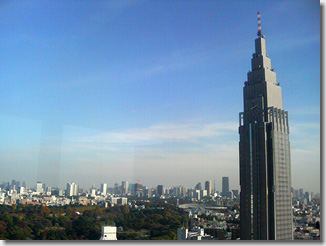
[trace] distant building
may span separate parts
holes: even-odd
[[[205,184],[205,190],[207,191],[207,195],[211,195],[212,193],[212,182],[210,181],[206,181]]]
[[[102,226],[102,234],[100,240],[117,240],[117,227],[115,226]]]
[[[88,198],[84,197],[79,197],[78,201],[79,203],[80,204],[85,206],[90,204],[90,200]]]
[[[177,239],[180,240],[213,240],[213,237],[204,233],[204,229],[197,227],[196,227],[191,230],[189,230],[185,228],[179,228],[177,234]]]
[[[239,191],[237,190],[232,190],[233,196],[238,198],[239,196]]]
[[[227,197],[228,196],[229,188],[229,177],[222,177],[222,195],[223,197]]]
[[[104,183],[102,184],[101,185],[101,192],[103,196],[104,194],[104,197],[107,193],[107,185],[108,184]]]
[[[193,195],[192,197],[198,200],[202,199],[201,198],[201,190],[194,190]]]
[[[43,193],[43,184],[41,182],[37,182],[36,187],[36,192],[41,193]]]
[[[227,192],[226,197],[230,199],[233,199],[234,197],[233,193],[234,192],[231,191]]]
[[[112,197],[111,200],[111,206],[120,205],[127,205],[127,203],[128,199],[124,197]]]
[[[157,194],[160,198],[160,196],[164,195],[164,186],[162,185],[158,185],[157,188]]]
[[[200,182],[196,184],[195,189],[196,190],[202,190],[202,186]]]
[[[52,190],[53,189],[49,186],[47,187],[46,188],[46,194],[47,196],[51,196]]]
[[[130,192],[131,196],[135,196],[136,194],[136,184],[132,183],[131,182],[128,186],[128,192],[129,194]]]
[[[24,187],[20,187],[19,195],[20,194],[25,194],[25,190],[26,191]]]
[[[143,195],[143,185],[139,183],[136,183],[135,186],[135,194],[134,195],[138,197],[142,197]]]
[[[128,187],[129,189],[128,185],[129,186],[127,181],[122,181],[122,186],[121,184],[122,191],[122,195],[126,195],[128,192]]]
[[[207,196],[208,195],[207,190],[200,190],[200,196],[201,198]]]
[[[147,187],[143,189],[143,195],[147,198],[153,197],[152,196],[152,190]]]
[[[76,196],[78,195],[78,185],[73,182],[74,183],[67,183],[66,194],[67,197]]]
[[[58,191],[58,195],[61,196],[63,196],[63,189],[59,189]]]
[[[306,198],[309,203],[311,200],[311,193],[309,192],[305,192],[304,197],[305,198]]]
[[[204,232],[209,235],[216,239],[221,240],[226,240],[227,230],[213,227],[211,228],[204,228]]]

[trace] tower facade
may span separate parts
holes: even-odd
[[[101,186],[101,191],[102,195],[105,195],[103,196],[107,195],[107,183],[102,183]]]
[[[276,79],[276,74],[271,66],[271,61],[266,52],[266,43],[264,35],[262,35],[260,27],[260,17],[259,20],[258,38],[255,41],[255,52],[252,57],[251,62],[252,70],[247,73],[247,80],[244,84],[243,92],[244,96],[244,111],[239,114],[239,128],[240,140],[239,144],[240,164],[240,221],[241,239],[246,240],[292,240],[292,214],[291,181],[290,148],[289,135],[288,112],[283,110],[282,105],[282,91],[280,86]]]
[[[67,183],[66,196],[70,197],[73,196],[77,196],[78,194],[78,192],[79,188],[77,184],[73,183]]]
[[[205,190],[207,190],[207,194],[208,196],[211,195],[212,191],[212,185],[211,181],[206,181],[205,184]]]
[[[222,177],[222,195],[223,197],[227,197],[229,192],[229,177]]]

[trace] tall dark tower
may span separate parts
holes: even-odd
[[[282,91],[280,86],[276,79],[276,74],[271,67],[271,61],[266,52],[265,36],[262,34],[260,24],[260,15],[258,11],[258,37],[255,41],[255,52],[251,60],[252,71],[249,71],[247,77],[243,90],[244,96],[244,112],[240,113],[239,118],[239,125],[240,140],[239,144],[240,164],[240,224],[241,234],[240,238],[243,240],[292,240],[292,214],[291,181],[290,146],[289,135],[288,112],[282,109]]]

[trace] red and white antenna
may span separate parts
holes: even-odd
[[[262,35],[261,25],[260,12],[257,13],[258,25],[258,32],[257,34],[260,38]]]

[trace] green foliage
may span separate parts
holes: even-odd
[[[122,206],[115,206],[111,208],[103,208],[95,206],[78,206],[80,205],[57,207],[52,207],[25,205],[9,206],[0,206],[0,239],[5,240],[24,240],[28,239],[41,240],[98,240],[101,235],[101,229],[103,225],[110,225],[115,224],[118,228],[122,226],[122,231],[117,233],[118,240],[145,240],[149,239],[156,240],[175,240],[177,237],[177,229],[188,224],[188,219],[184,212],[173,205],[159,201],[154,201],[146,205],[145,209],[133,209],[126,205]]]

